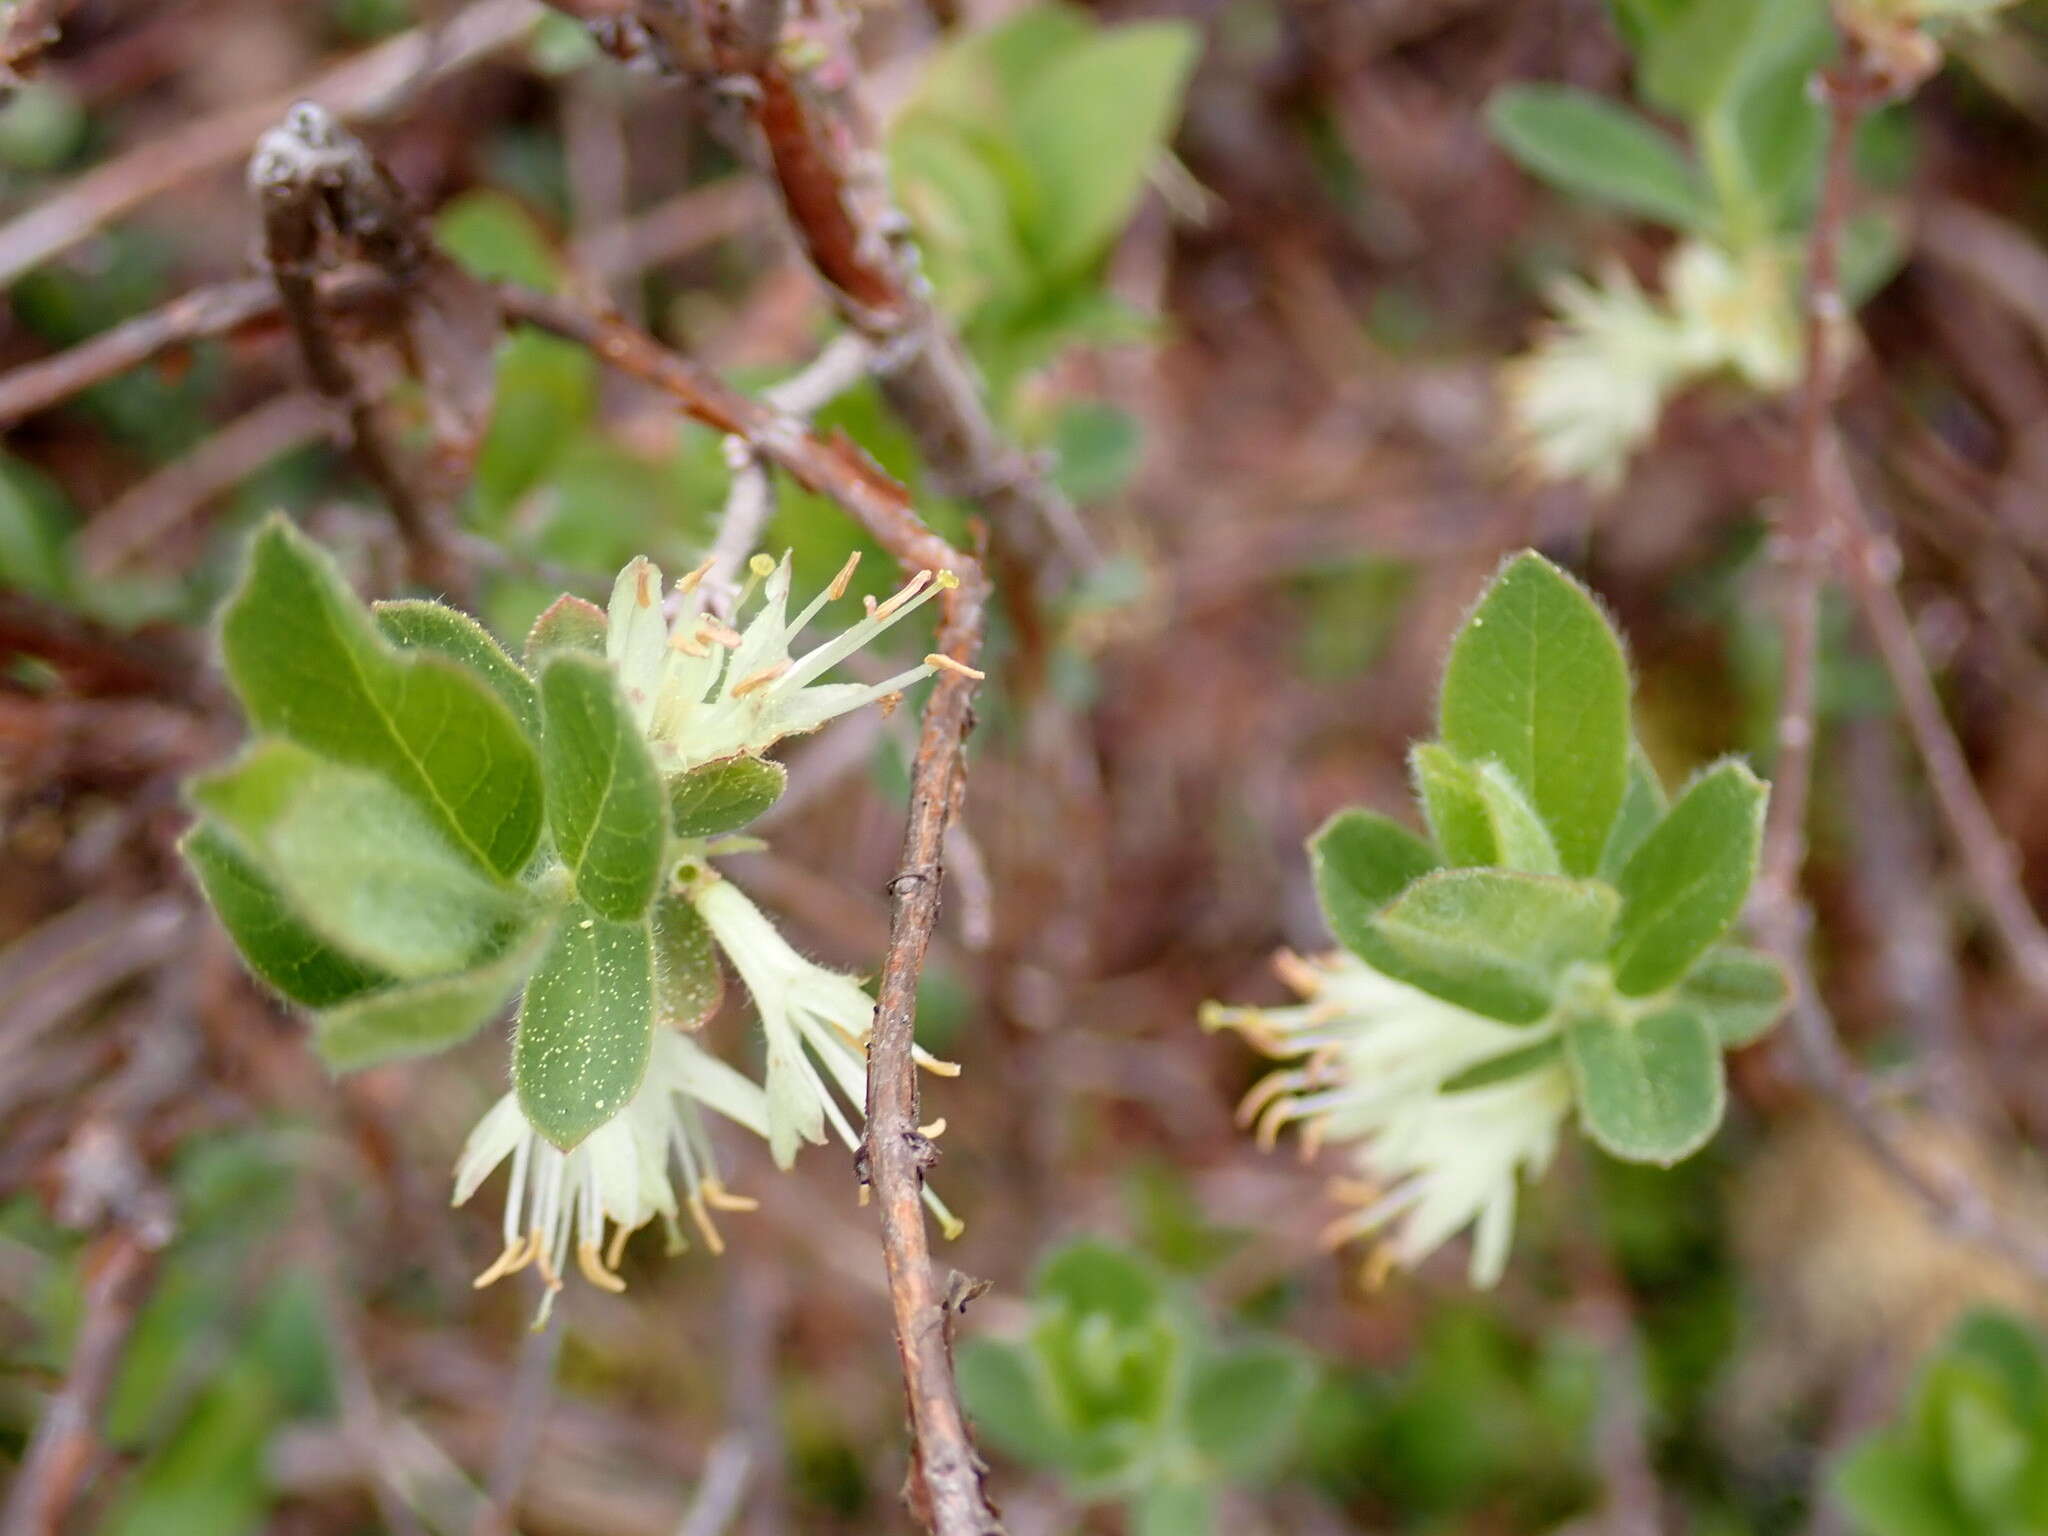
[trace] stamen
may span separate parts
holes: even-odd
[[[877,621],[885,621],[901,609],[931,583],[936,573],[930,570],[919,571],[899,592],[880,604],[870,608],[868,616]]]
[[[766,687],[789,670],[792,663],[786,658],[758,670],[733,685],[727,692],[731,698],[740,698]]]
[[[850,554],[838,573],[826,590],[827,601],[836,601],[844,597],[862,557],[862,552],[857,550]]]
[[[1374,1247],[1365,1262],[1361,1272],[1361,1281],[1367,1290],[1376,1292],[1384,1287],[1397,1261],[1397,1256],[1390,1245],[1382,1244]]]
[[[960,1064],[932,1056],[921,1047],[913,1046],[913,1058],[916,1064],[937,1076],[948,1078],[960,1077],[961,1069]]]
[[[697,634],[688,633],[680,628],[672,633],[669,643],[671,648],[690,657],[701,659],[710,656],[710,650],[701,637],[701,631]]]
[[[1334,1177],[1327,1182],[1326,1190],[1331,1198],[1345,1203],[1366,1206],[1375,1203],[1384,1192],[1381,1186],[1369,1180],[1341,1177]]]
[[[943,653],[930,653],[924,659],[926,665],[951,672],[975,680],[986,680],[986,672],[969,666]]]
[[[622,1293],[628,1288],[623,1278],[613,1273],[601,1262],[598,1247],[595,1242],[583,1242],[577,1246],[577,1261],[579,1269],[586,1280],[601,1289],[614,1294]]]
[[[774,559],[763,552],[749,558],[747,577],[733,601],[732,612],[736,615],[741,611],[765,578],[773,574],[777,567]]]
[[[872,1190],[869,1184],[863,1183],[858,1186],[857,1201],[858,1206],[864,1209],[869,1206],[872,1196]]]
[[[713,1209],[731,1212],[752,1212],[759,1209],[759,1201],[752,1197],[740,1195],[726,1189],[718,1179],[707,1177],[700,1182],[699,1187],[704,1202]]]
[[[1322,1148],[1328,1129],[1328,1116],[1318,1116],[1305,1123],[1300,1133],[1298,1143],[1301,1162],[1305,1165],[1313,1162]]]
[[[722,1255],[725,1250],[724,1242],[712,1221],[703,1201],[697,1192],[691,1192],[686,1201],[687,1209],[713,1255]]]
[[[737,649],[743,639],[738,631],[711,616],[706,616],[699,621],[698,638],[714,642],[728,649]]]
[[[634,1230],[623,1225],[616,1225],[605,1256],[605,1268],[615,1271],[620,1268],[626,1243]]]
[[[523,1236],[514,1239],[491,1265],[474,1278],[472,1284],[475,1289],[484,1289],[499,1280],[524,1268],[533,1256],[528,1240]]]
[[[1278,977],[1304,999],[1313,998],[1321,991],[1323,982],[1309,963],[1291,949],[1282,948],[1273,955],[1272,968]]]
[[[639,608],[646,609],[653,606],[657,596],[651,583],[652,566],[643,558],[635,562],[635,603]]]
[[[935,1140],[942,1136],[947,1128],[947,1119],[942,1116],[929,1124],[918,1127],[919,1134],[930,1140]]]
[[[884,719],[891,717],[903,701],[903,694],[899,692],[893,692],[882,696],[878,701],[881,715]]]
[[[532,1258],[549,1292],[558,1291],[562,1288],[562,1280],[555,1268],[550,1255],[545,1251],[544,1236],[541,1228],[535,1227],[530,1236],[530,1244],[533,1250]]]
[[[694,590],[710,572],[716,561],[716,556],[707,556],[693,570],[678,578],[675,584],[675,592],[680,595],[686,595]]]

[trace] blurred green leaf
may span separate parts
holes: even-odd
[[[1727,760],[1694,780],[1629,860],[1616,879],[1624,903],[1614,936],[1612,955],[1617,989],[1630,996],[1649,995],[1675,985],[1701,956],[1718,941],[1739,914],[1757,872],[1768,789],[1742,763]]]
[[[1660,129],[1621,105],[1577,88],[1539,84],[1508,86],[1495,93],[1488,105],[1488,122],[1494,137],[1522,167],[1562,190],[1682,229],[1697,230],[1710,224],[1713,210],[1683,149]]]
[[[458,974],[405,983],[363,996],[317,1014],[314,1024],[314,1049],[331,1072],[346,1073],[386,1062],[439,1052],[463,1041],[502,1013],[535,963],[549,935],[540,927],[491,961]]]
[[[1696,1013],[1673,1007],[1631,1022],[1598,1015],[1576,1019],[1565,1029],[1566,1051],[1577,1087],[1583,1128],[1605,1150],[1624,1160],[1668,1165],[1689,1156],[1710,1138],[1723,1113],[1725,1090],[1719,1044]]]
[[[529,737],[537,737],[540,730],[539,700],[533,683],[491,634],[469,616],[445,604],[421,599],[375,602],[371,608],[378,627],[384,637],[399,648],[435,652],[474,671],[510,709]]]
[[[1287,1447],[1314,1382],[1314,1368],[1298,1351],[1276,1344],[1242,1346],[1197,1360],[1190,1374],[1183,1409],[1189,1443],[1209,1463],[1234,1478],[1260,1473]]]
[[[1614,892],[1603,884],[1489,869],[1460,869],[1425,875],[1364,927],[1359,952],[1368,963],[1387,974],[1452,1003],[1505,1022],[1532,1023],[1549,1011],[1559,978],[1569,963],[1596,958],[1606,945],[1620,903]]]
[[[1371,918],[1415,879],[1439,867],[1435,854],[1419,837],[1380,814],[1356,809],[1339,812],[1328,819],[1308,841],[1309,860],[1319,903],[1333,934],[1348,947],[1357,947]]]
[[[495,363],[495,389],[490,419],[476,459],[472,488],[475,516],[484,527],[495,527],[556,468],[570,445],[592,420],[597,400],[597,362],[588,349],[530,328],[518,328],[499,345]]]
[[[1487,803],[1480,791],[1476,771],[1455,753],[1438,743],[1418,743],[1410,749],[1409,762],[1418,796],[1435,841],[1447,864],[1453,867],[1493,866],[1499,859],[1499,851]]]
[[[1732,945],[1721,945],[1707,952],[1686,976],[1674,998],[1679,1005],[1702,1017],[1724,1050],[1750,1044],[1767,1032],[1783,1014],[1789,1002],[1789,982],[1782,967],[1767,955]]]
[[[736,831],[760,817],[778,801],[787,785],[787,770],[778,763],[758,757],[742,756],[708,763],[672,777],[668,789],[672,831],[679,837],[708,837]]]
[[[434,217],[434,235],[441,248],[474,276],[489,281],[507,281],[542,290],[554,290],[563,269],[551,237],[523,204],[502,192],[481,188],[461,193],[442,206]]]
[[[1626,790],[1631,742],[1628,671],[1619,641],[1589,592],[1541,556],[1527,551],[1504,566],[1452,643],[1439,702],[1443,743],[1470,762],[1496,760],[1525,789],[1550,830],[1566,872],[1580,875],[1595,870]]]
[[[1666,812],[1668,801],[1655,769],[1638,740],[1631,747],[1627,787],[1601,859],[1600,875],[1611,882]]]

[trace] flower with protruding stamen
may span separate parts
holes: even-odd
[[[785,736],[812,732],[834,717],[893,695],[948,663],[936,657],[872,685],[823,683],[817,679],[936,595],[958,583],[949,571],[921,571],[889,600],[868,603],[865,618],[798,656],[791,645],[827,603],[844,596],[859,556],[850,559],[827,588],[790,619],[791,560],[787,553],[780,562],[757,554],[746,589],[735,607],[736,628],[684,602],[672,623],[664,616],[661,573],[651,562],[637,558],[619,574],[610,603],[607,651],[636,717],[666,770],[673,771],[740,754],[757,754]],[[706,570],[702,566],[677,583],[679,595],[689,600]],[[761,597],[751,617],[741,613],[756,587]]]
[[[767,1137],[777,1166],[790,1167],[801,1142],[824,1143],[827,1122],[850,1150],[862,1144],[842,1097],[855,1118],[863,1114],[866,1096],[866,1044],[873,1025],[874,999],[853,979],[810,962],[789,945],[765,915],[731,882],[714,875],[701,879],[689,896],[745,983],[759,1013],[765,1037]],[[923,1198],[949,1237],[958,1235],[962,1225],[927,1187]],[[914,1057],[924,1068],[950,1077],[959,1069],[917,1050]]]
[[[1501,1274],[1511,1238],[1519,1175],[1539,1175],[1553,1156],[1558,1131],[1574,1101],[1570,1075],[1560,1061],[1537,1050],[1555,1035],[1554,1025],[1510,1026],[1483,1017],[1387,977],[1348,953],[1307,961],[1283,952],[1276,967],[1303,1002],[1272,1009],[1208,1005],[1203,1025],[1238,1029],[1261,1052],[1300,1063],[1269,1075],[1248,1093],[1239,1113],[1269,1146],[1286,1123],[1303,1122],[1305,1147],[1350,1142],[1369,1198],[1329,1230],[1341,1242],[1394,1224],[1384,1257],[1411,1268],[1468,1225],[1476,1227],[1469,1275],[1474,1285],[1491,1286]],[[1506,1076],[1479,1086],[1453,1086],[1457,1080],[1496,1063]]]
[[[617,1270],[628,1236],[659,1216],[668,1228],[671,1252],[683,1246],[676,1216],[686,1209],[713,1253],[724,1247],[709,1210],[749,1210],[755,1203],[724,1190],[699,1106],[709,1108],[764,1137],[770,1124],[763,1090],[682,1034],[657,1028],[645,1079],[625,1109],[565,1154],[529,1125],[513,1093],[503,1096],[475,1126],[458,1160],[453,1204],[464,1204],[501,1163],[512,1161],[503,1221],[505,1251],[476,1281],[479,1288],[533,1264],[546,1285],[541,1314],[544,1319],[561,1284],[573,1244],[577,1268],[592,1283],[611,1292],[625,1289]],[[680,1205],[669,1171],[672,1160],[684,1191]]]

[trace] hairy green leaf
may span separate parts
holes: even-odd
[[[1315,889],[1326,921],[1340,942],[1351,948],[1370,918],[1418,877],[1438,867],[1438,861],[1426,843],[1406,829],[1377,813],[1356,809],[1337,812],[1309,839],[1308,848]]]
[[[287,900],[296,919],[346,953],[399,978],[411,979],[459,970],[498,950],[529,912],[523,891],[493,881],[456,849],[421,807],[377,775],[329,763],[285,741],[257,743],[231,766],[194,782],[193,801],[226,829]]]
[[[1439,707],[1444,744],[1470,762],[1497,761],[1525,789],[1550,830],[1566,873],[1594,872],[1626,790],[1630,746],[1629,679],[1620,643],[1592,597],[1565,573],[1532,551],[1506,564],[1452,644]]]
[[[1668,1166],[1695,1152],[1711,1137],[1723,1114],[1725,1090],[1720,1049],[1703,1019],[1687,1009],[1672,1007],[1630,1023],[1599,1015],[1574,1021],[1565,1029],[1566,1052],[1576,1086],[1584,1128],[1596,1143],[1619,1159]]]
[[[311,1008],[331,1007],[391,983],[391,974],[342,952],[302,919],[273,879],[217,824],[201,820],[178,843],[220,921],[251,971],[287,998]]]
[[[605,631],[611,626],[598,604],[564,593],[548,605],[526,636],[526,670],[537,673],[551,651],[576,651],[586,656],[604,657]]]
[[[548,934],[541,928],[488,963],[461,973],[400,984],[319,1013],[314,1020],[314,1048],[329,1070],[341,1074],[390,1061],[435,1053],[461,1043],[503,1012],[535,963]]]
[[[1696,779],[1634,853],[1616,880],[1624,902],[1611,950],[1617,988],[1626,995],[1649,995],[1674,985],[1723,934],[1738,915],[1755,875],[1760,850],[1767,789],[1744,765],[1729,760]]]
[[[787,785],[787,771],[781,764],[762,758],[743,756],[709,762],[673,777],[667,785],[672,829],[677,837],[710,837],[737,830],[764,814],[780,797]]]
[[[376,771],[425,809],[480,867],[506,877],[518,874],[536,845],[543,815],[538,761],[511,711],[474,673],[437,655],[403,654],[389,647],[329,560],[281,518],[271,518],[252,539],[243,577],[222,612],[221,644],[229,678],[255,725],[338,762]]]
[[[1790,986],[1783,968],[1772,957],[1742,947],[1723,944],[1707,952],[1686,976],[1675,994],[1676,1004],[1702,1017],[1724,1050],[1746,1045],[1762,1037],[1777,1023],[1790,1002]]]
[[[655,1013],[658,1024],[685,1030],[695,1030],[717,1013],[724,995],[724,974],[711,930],[689,900],[665,895],[655,905],[650,918],[655,962]]]
[[[1489,869],[1460,869],[1425,875],[1365,927],[1357,953],[1380,971],[1445,1000],[1506,1022],[1532,1023],[1549,1011],[1562,973],[1572,962],[1596,957],[1605,949],[1619,903],[1612,889],[1600,883]]]
[[[1550,833],[1523,790],[1501,764],[1488,762],[1478,765],[1475,776],[1476,786],[1490,824],[1499,864],[1505,868],[1539,874],[1559,874],[1563,872],[1557,851]]]
[[[543,664],[540,686],[545,722],[541,753],[550,830],[580,897],[602,916],[622,923],[642,917],[657,892],[667,833],[666,808],[658,770],[609,668],[597,660],[572,653],[556,653]]]
[[[1696,230],[1711,223],[1712,207],[1686,154],[1667,134],[1629,109],[1594,94],[1571,87],[1537,84],[1509,86],[1495,93],[1487,108],[1492,134],[1522,167],[1563,190],[1683,229]]]
[[[1655,769],[1638,741],[1631,748],[1627,786],[1601,859],[1599,875],[1611,882],[1666,812],[1668,801]]]
[[[384,638],[403,649],[435,652],[473,670],[507,706],[529,737],[537,737],[541,728],[538,697],[531,680],[480,623],[444,603],[411,599],[373,603],[371,611]]]
[[[1455,753],[1438,743],[1419,743],[1411,749],[1409,760],[1417,794],[1437,847],[1445,863],[1453,867],[1491,866],[1500,861],[1491,815],[1479,787],[1477,772]]]
[[[652,949],[647,923],[612,923],[580,904],[570,908],[528,983],[521,1005],[513,1056],[513,1077],[521,1108],[534,1128],[561,1150],[570,1150],[620,1111],[641,1085],[652,1048],[654,993]]]

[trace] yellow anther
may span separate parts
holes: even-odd
[[[870,1186],[864,1183],[859,1186],[858,1191],[857,1203],[862,1208],[866,1208],[870,1203],[872,1196],[872,1191]]]
[[[1368,1256],[1361,1270],[1361,1282],[1368,1291],[1377,1292],[1383,1288],[1397,1263],[1397,1256],[1390,1246],[1383,1244],[1375,1247]]]
[[[956,1240],[964,1233],[966,1224],[962,1219],[947,1212],[935,1213],[940,1224],[943,1236],[949,1241]]]
[[[791,661],[783,659],[760,669],[734,684],[728,691],[731,697],[740,698],[765,688],[791,669]]]
[[[697,638],[714,642],[729,649],[736,649],[741,643],[742,637],[738,632],[717,619],[707,616],[699,622]]]
[[[942,1136],[947,1128],[947,1119],[942,1116],[927,1125],[918,1127],[919,1133],[930,1140],[935,1140]]]
[[[1327,1182],[1326,1190],[1330,1197],[1344,1203],[1365,1206],[1375,1203],[1384,1192],[1381,1186],[1371,1181],[1344,1177],[1334,1177]]]
[[[755,1198],[737,1194],[725,1188],[718,1179],[707,1177],[700,1182],[700,1191],[704,1202],[713,1209],[731,1212],[751,1212],[759,1209],[759,1201]]]
[[[961,1066],[957,1063],[934,1057],[920,1047],[913,1046],[913,1058],[916,1063],[935,1075],[948,1078],[958,1077],[961,1073]]]
[[[959,586],[959,579],[956,574],[949,570],[941,570],[936,573],[934,580],[938,588],[942,590],[953,590]]]
[[[562,1287],[562,1281],[546,1251],[541,1230],[537,1227],[531,1231],[529,1242],[533,1250],[532,1259],[549,1291],[559,1291]]]
[[[634,1229],[619,1224],[614,1230],[605,1257],[605,1268],[615,1271],[620,1268],[626,1243]]]
[[[502,1253],[488,1268],[475,1277],[472,1283],[475,1289],[482,1289],[523,1268],[530,1262],[533,1256],[528,1240],[524,1237],[514,1237]]]
[[[764,579],[775,572],[777,562],[765,552],[757,552],[749,558],[749,570],[755,577]]]
[[[697,1193],[692,1192],[685,1202],[693,1221],[713,1255],[722,1255],[725,1250],[723,1239],[713,1223],[703,1201]]]
[[[986,672],[969,666],[943,653],[931,653],[924,658],[925,664],[943,670],[955,673],[974,680],[985,680]]]
[[[933,579],[935,573],[929,570],[918,572],[899,592],[869,610],[869,617],[879,621],[888,619],[919,594]]]
[[[652,581],[653,567],[642,556],[635,560],[635,601],[637,606],[644,609],[652,607],[656,599]]]
[[[844,596],[862,557],[862,552],[857,550],[851,553],[827,589],[827,601],[837,601]]]
[[[1328,1116],[1318,1116],[1305,1123],[1300,1134],[1299,1143],[1300,1161],[1305,1164],[1313,1162],[1322,1148],[1328,1130]]]
[[[680,629],[672,633],[669,643],[671,648],[683,654],[700,659],[710,656],[710,649],[703,641],[700,634],[693,634]]]
[[[709,573],[715,564],[716,556],[708,556],[693,569],[676,580],[675,591],[681,595],[686,595],[695,589]]]
[[[615,1294],[624,1292],[627,1287],[623,1278],[611,1272],[601,1261],[597,1243],[584,1241],[577,1246],[577,1261],[579,1269],[585,1279],[602,1290]]]
[[[1281,980],[1303,998],[1312,998],[1320,992],[1323,982],[1311,965],[1291,949],[1282,948],[1273,955],[1272,968]]]

